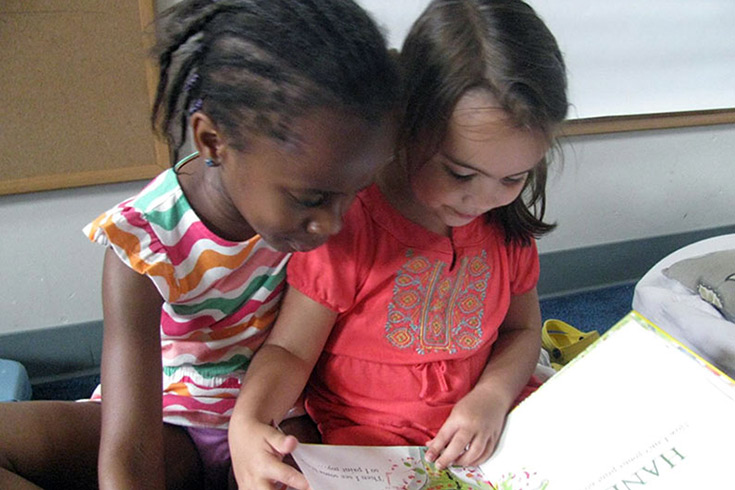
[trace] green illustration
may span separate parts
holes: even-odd
[[[535,472],[530,472],[525,469],[517,473],[510,472],[501,476],[499,481],[493,486],[490,487],[495,490],[546,490],[549,484],[548,480],[540,479]]]
[[[391,461],[390,471],[386,475],[392,489],[401,490],[494,490],[493,486],[485,480],[483,474],[476,468],[469,467],[465,468],[456,467],[451,469],[437,470],[433,463],[427,462],[424,457],[424,448],[416,457],[409,456],[397,461]]]

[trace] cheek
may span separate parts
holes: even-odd
[[[288,205],[281,199],[271,199],[264,202],[259,206],[260,210],[260,215],[264,222],[265,226],[275,231],[292,232],[298,225],[300,214],[294,207]]]
[[[451,200],[452,186],[448,183],[446,174],[441,173],[432,168],[427,168],[417,173],[412,182],[412,188],[417,199],[425,205],[432,207],[441,205]]]
[[[292,223],[296,221],[298,213],[289,207],[285,199],[272,192],[262,188],[258,190],[251,188],[247,194],[243,194],[239,199],[238,206],[242,214],[250,224],[254,228],[261,234],[276,235],[291,231],[296,226]]]
[[[489,207],[488,211],[495,208],[503,207],[509,205],[516,200],[521,193],[522,189],[522,186],[518,187],[504,187],[500,183],[495,192],[491,194],[488,198],[487,206]]]
[[[508,189],[507,196],[507,203],[505,204],[510,204],[518,198],[523,192],[526,186],[526,180],[514,187]]]

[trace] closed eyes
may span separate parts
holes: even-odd
[[[510,186],[512,186],[525,182],[528,176],[528,172],[519,175],[503,178],[502,180],[503,184]]]
[[[468,182],[479,174],[475,172],[471,173],[461,173],[444,164],[444,168],[447,173],[456,180],[462,182]],[[525,182],[528,176],[529,172],[524,172],[524,173],[507,177],[500,179],[502,184],[511,187]]]
[[[450,167],[445,165],[444,168],[447,173],[452,177],[457,180],[461,182],[471,181],[470,180],[478,174],[476,173],[463,174],[455,171]]]
[[[324,205],[327,201],[329,197],[327,193],[317,193],[312,195],[298,196],[291,194],[290,195],[295,202],[299,205],[308,208],[313,208],[318,207]]]

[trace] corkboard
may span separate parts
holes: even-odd
[[[3,0],[0,9],[0,90],[3,114],[0,127],[0,195],[151,178],[168,165],[166,146],[156,140],[150,128],[149,116],[156,75],[149,53],[154,11],[153,0]]]

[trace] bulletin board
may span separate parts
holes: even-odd
[[[150,125],[150,110],[157,74],[148,53],[153,39],[154,0],[3,0],[0,6],[0,91],[3,116],[0,123],[0,195],[151,178],[168,166],[167,146],[155,138]]]

